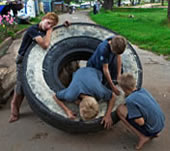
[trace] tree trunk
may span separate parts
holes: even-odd
[[[168,16],[167,14],[169,22],[170,22],[170,0],[168,0]]]
[[[118,7],[122,6],[121,5],[121,0],[118,0]]]
[[[134,0],[130,0],[132,6],[134,6]]]
[[[114,1],[115,0],[104,0],[103,8],[107,10],[112,10],[113,9]]]
[[[162,6],[164,6],[164,0],[162,0],[162,4],[161,2]]]
[[[141,2],[141,0],[138,0],[138,4],[142,3]]]
[[[71,0],[65,0],[66,5],[67,4],[70,4]]]

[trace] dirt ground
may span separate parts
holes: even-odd
[[[54,151],[52,150],[59,151],[80,151],[106,151],[130,151],[134,150],[134,146],[137,142],[137,137],[133,134],[126,130],[121,122],[115,124],[111,130],[107,130],[96,133],[88,134],[83,134],[75,135],[64,132],[50,126],[43,121],[36,115],[35,115],[25,100],[22,106],[20,120],[9,125],[8,120],[10,113],[10,100],[8,103],[0,108],[0,150],[7,151]],[[143,66],[143,87],[148,89],[156,99],[165,113],[166,121],[166,127],[162,132],[161,136],[151,141],[144,146],[142,150],[145,151],[168,151],[170,147],[170,131],[167,129],[170,129],[170,109],[169,111],[170,103],[170,62],[165,60],[162,56],[158,56],[145,50],[141,50],[134,46],[139,56]],[[66,19],[77,22],[82,21],[82,17],[84,22],[91,22],[87,16],[87,11],[76,13],[71,15],[69,14],[65,14],[60,16],[61,23]],[[14,44],[15,45],[19,46],[21,39],[19,39],[14,41],[10,49],[14,48]]]

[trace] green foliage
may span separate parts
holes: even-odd
[[[119,8],[121,9],[116,9],[115,8],[113,12],[110,11],[106,11],[102,10],[99,14],[95,15],[91,13],[90,14],[91,18],[97,23],[106,27],[124,36],[131,42],[137,45],[141,48],[145,49],[150,50],[159,54],[163,54],[165,55],[170,54],[170,24],[167,19],[167,9],[157,8],[148,8],[150,9],[142,8]]]
[[[30,24],[15,24],[9,25],[11,24],[5,24],[5,26],[2,25],[4,24],[0,25],[0,32],[1,34],[0,39],[0,43],[4,42],[2,41],[4,40],[8,37],[12,37],[13,39],[17,38],[18,34],[17,36],[17,32],[27,28],[33,24],[35,24],[39,23],[44,15],[45,14],[41,14],[35,18],[31,18],[30,20]]]

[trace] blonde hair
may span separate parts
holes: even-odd
[[[57,14],[53,12],[48,12],[42,19],[42,20],[45,19],[49,19],[53,21],[55,26],[56,24],[57,26],[59,19],[59,18]]]
[[[89,120],[94,119],[97,115],[99,111],[99,105],[95,98],[93,97],[88,96],[88,97],[83,98],[83,99],[80,103],[80,115],[83,120]]]
[[[111,45],[114,52],[116,52],[116,54],[122,54],[125,50],[127,44],[127,40],[123,37],[118,35],[118,36],[113,37],[111,41]]]
[[[118,83],[121,88],[125,90],[130,90],[130,91],[134,89],[136,86],[136,81],[132,74],[128,73],[125,73],[121,75],[118,81]]]

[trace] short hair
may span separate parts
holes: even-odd
[[[127,44],[127,40],[123,37],[119,35],[118,35],[114,37],[113,37],[111,41],[111,45],[113,50],[116,54],[122,54],[125,50]]]
[[[48,12],[42,19],[42,20],[45,19],[49,19],[53,21],[55,26],[56,24],[57,26],[59,19],[59,18],[57,14],[53,12]]]
[[[88,96],[88,97],[83,98],[83,99],[80,103],[80,115],[83,120],[89,120],[93,119],[98,115],[99,111],[99,105],[95,98],[93,97]]]
[[[125,73],[121,75],[118,81],[119,86],[124,90],[125,89],[126,90],[130,90],[130,91],[134,89],[136,86],[136,81],[134,77],[131,73]]]

